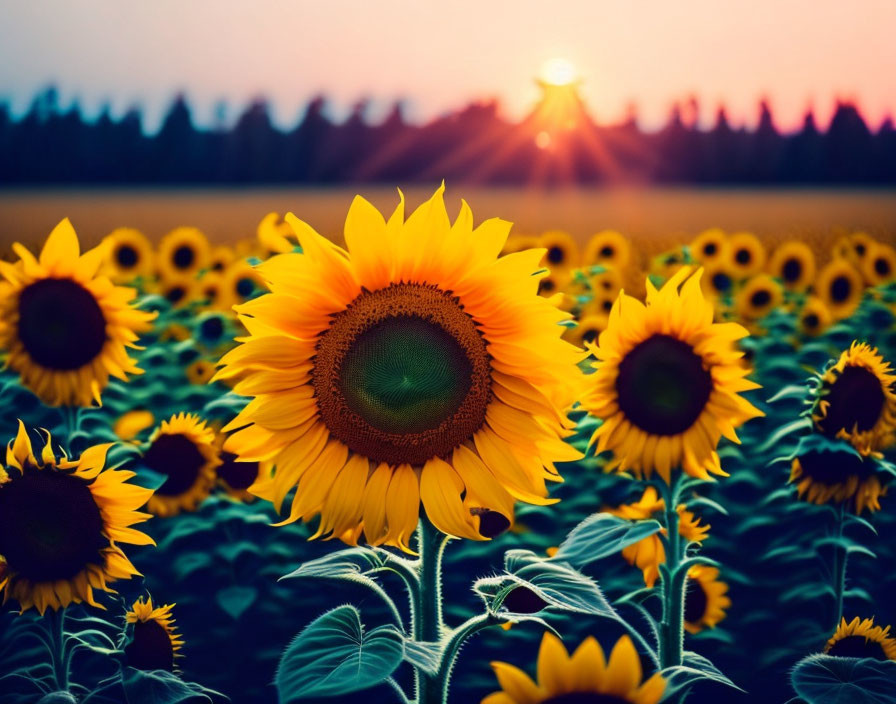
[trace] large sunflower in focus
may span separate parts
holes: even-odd
[[[12,247],[21,260],[15,264],[0,261],[0,349],[8,350],[7,365],[21,375],[22,382],[47,404],[87,406],[98,401],[110,375],[125,381],[127,373],[141,373],[127,353],[127,347],[134,347],[138,332],[147,330],[155,314],[137,310],[131,305],[136,293],[135,289],[114,286],[108,278],[97,275],[104,256],[103,247],[97,247],[81,255],[77,235],[66,218],[51,233],[39,257],[35,258],[26,248],[17,243]]]
[[[127,483],[134,472],[103,469],[109,445],[98,445],[85,450],[78,460],[56,459],[49,434],[39,458],[35,456],[29,436],[20,421],[16,439],[7,447],[5,467],[0,467],[0,586],[4,603],[10,599],[17,601],[22,611],[35,606],[42,615],[48,607],[55,610],[70,604],[84,602],[102,608],[94,599],[94,589],[113,591],[107,583],[139,574],[117,543],[154,544],[151,538],[130,526],[150,517],[136,510],[145,503],[152,491]]]
[[[483,704],[657,704],[665,691],[666,682],[659,672],[642,682],[642,668],[639,656],[628,635],[622,636],[613,648],[607,661],[600,645],[593,637],[587,637],[571,656],[561,641],[554,635],[546,632],[543,637],[538,656],[537,670],[538,682],[534,682],[526,673],[511,664],[500,662],[490,663],[503,690],[494,693],[481,700]]]
[[[607,326],[592,351],[597,359],[590,380],[590,390],[582,401],[584,408],[603,421],[592,437],[599,453],[609,449],[615,453],[607,469],[630,470],[639,476],[649,477],[656,470],[667,482],[674,467],[681,467],[687,474],[708,480],[711,474],[724,475],[716,448],[721,436],[738,443],[735,427],[763,413],[737,394],[759,386],[745,378],[750,371],[739,362],[742,355],[734,343],[748,334],[745,328],[735,323],[713,323],[713,307],[704,297],[700,284],[701,270],[692,275],[687,267],[681,269],[657,291],[648,279],[646,305],[623,293],[614,303]]]
[[[548,504],[545,480],[560,480],[553,463],[581,456],[562,440],[571,426],[562,411],[574,401],[581,351],[560,338],[567,315],[537,293],[544,250],[528,250],[498,258],[511,224],[494,218],[474,228],[471,209],[464,203],[454,224],[448,219],[441,189],[405,221],[403,199],[388,222],[363,198],[354,199],[344,231],[348,252],[334,245],[292,215],[287,215],[304,252],[277,255],[257,267],[272,292],[235,308],[250,335],[223,358],[219,377],[239,377],[235,392],[255,397],[225,430],[237,430],[224,445],[242,461],[274,460],[277,469],[272,478],[257,482],[252,492],[280,506],[287,493],[297,486],[288,521],[322,516],[317,533],[356,542],[362,531],[368,543],[406,547],[417,524],[421,500],[431,522],[445,534],[478,540],[481,509],[496,511],[512,522],[514,500]]]

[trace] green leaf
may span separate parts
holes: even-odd
[[[618,554],[624,548],[660,531],[662,526],[656,521],[652,520],[634,522],[606,513],[598,513],[590,516],[576,526],[565,539],[552,559],[567,562],[574,566],[579,567],[612,555]]]
[[[791,683],[798,694],[810,704],[896,704],[896,662],[871,659],[844,658],[818,654],[806,657],[797,664],[791,674]]]
[[[126,701],[130,704],[207,704],[214,701],[210,695],[217,695],[216,700],[221,701],[219,694],[193,683],[185,682],[172,673],[161,670],[151,671],[144,671],[126,667],[122,672],[122,685]]]
[[[403,636],[392,626],[379,627],[365,633],[358,610],[350,605],[344,605],[325,613],[310,624],[293,640],[283,653],[276,675],[275,682],[281,704],[287,704],[311,697],[339,696],[369,688],[385,681],[399,666],[404,654]]]
[[[364,573],[368,570],[382,566],[384,562],[374,551],[364,548],[352,548],[328,554],[322,557],[304,563],[297,569],[280,579],[301,578],[312,578],[345,580],[363,583],[374,581]]]
[[[239,619],[242,614],[255,602],[259,591],[253,586],[232,585],[219,591],[216,595],[216,599],[217,603],[221,609],[235,620]]]
[[[689,511],[695,508],[710,508],[725,516],[729,514],[728,510],[723,506],[717,502],[706,497],[697,497],[686,502],[686,505]]]
[[[701,681],[710,681],[744,692],[741,688],[736,685],[710,661],[702,655],[689,651],[684,651],[682,665],[670,667],[661,671],[666,683],[664,694],[664,699],[672,699],[672,695],[690,687]]]

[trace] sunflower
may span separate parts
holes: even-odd
[[[153,248],[148,239],[138,230],[131,228],[118,228],[107,235],[104,241],[106,255],[104,263],[109,276],[114,281],[121,282],[151,275],[153,271]]]
[[[876,243],[874,238],[864,232],[853,232],[848,238],[851,246],[854,260],[858,262],[864,261],[870,251]]]
[[[869,250],[868,255],[862,260],[862,273],[871,286],[875,286],[892,281],[896,275],[896,249],[889,245],[878,243],[873,243]]]
[[[194,414],[174,414],[169,420],[163,421],[150,438],[148,447],[143,455],[142,463],[151,470],[166,477],[165,481],[158,487],[147,505],[147,510],[156,515],[163,516],[176,515],[183,510],[192,511],[208,496],[215,481],[215,470],[220,461],[213,431]]]
[[[585,248],[582,260],[583,266],[600,265],[610,267],[620,271],[629,265],[631,258],[631,247],[626,237],[617,231],[609,230],[604,230],[592,236]]]
[[[195,279],[187,278],[179,279],[161,279],[153,286],[154,292],[163,297],[171,304],[172,308],[180,308],[192,302],[197,298],[203,298],[200,292],[199,281]]]
[[[757,275],[750,279],[739,291],[735,299],[735,306],[739,315],[746,320],[757,320],[764,317],[776,308],[780,304],[782,296],[781,287],[774,279],[767,275]]]
[[[568,328],[564,335],[564,339],[577,346],[581,346],[584,343],[591,343],[595,341],[597,337],[606,327],[608,320],[608,315],[605,313],[589,313],[580,317],[575,327]]]
[[[709,480],[711,473],[724,475],[716,448],[721,435],[739,443],[734,427],[763,414],[737,393],[759,387],[744,377],[750,372],[738,362],[742,355],[734,342],[748,334],[742,326],[732,323],[713,323],[713,307],[704,297],[700,287],[701,270],[692,275],[687,266],[675,274],[659,291],[647,280],[647,304],[621,293],[610,314],[609,322],[592,351],[598,361],[593,365],[596,371],[588,377],[590,388],[581,403],[586,410],[603,421],[590,440],[597,443],[597,453],[612,449],[615,455],[606,469],[632,470],[639,476],[649,477],[655,469],[668,482],[672,468],[681,466],[689,475]]]
[[[210,245],[204,234],[195,227],[179,227],[166,234],[159,243],[157,254],[157,267],[162,278],[166,280],[179,280],[192,278],[208,266],[210,254]]]
[[[233,263],[224,273],[221,280],[221,292],[218,304],[220,308],[229,309],[233,306],[247,301],[266,289],[265,282],[257,269],[244,260],[240,260]]]
[[[596,704],[655,704],[661,700],[667,683],[659,672],[642,682],[642,665],[638,654],[628,635],[622,636],[613,647],[608,662],[600,645],[593,637],[586,638],[571,656],[558,637],[545,631],[539,651],[537,665],[538,683],[534,682],[526,673],[511,664],[500,662],[491,663],[502,690],[491,694],[482,700],[482,704],[571,704],[590,702]]]
[[[190,383],[196,385],[205,385],[210,381],[215,372],[215,368],[213,364],[203,359],[198,359],[185,368],[185,374]]]
[[[445,534],[481,540],[477,508],[489,508],[512,520],[514,500],[547,504],[545,480],[559,480],[553,463],[582,457],[562,440],[572,427],[563,412],[574,400],[583,352],[561,339],[566,315],[537,293],[543,249],[498,257],[511,224],[494,218],[473,229],[471,212],[466,203],[452,226],[445,210],[442,188],[405,221],[403,198],[388,222],[363,198],[355,198],[344,226],[349,252],[338,248],[291,214],[287,216],[298,236],[304,253],[278,255],[257,267],[273,291],[236,308],[250,336],[223,357],[217,378],[242,376],[234,391],[255,397],[224,431],[239,429],[224,445],[242,461],[274,460],[278,468],[271,479],[258,483],[253,491],[279,508],[287,492],[297,486],[288,521],[322,515],[316,536],[365,536],[368,543],[406,547],[417,525],[421,500],[431,522]]]
[[[136,295],[135,289],[114,286],[107,277],[96,275],[103,259],[103,246],[97,247],[81,255],[77,235],[66,218],[51,233],[38,259],[17,242],[12,247],[21,259],[17,264],[0,263],[0,348],[8,352],[6,364],[21,375],[22,382],[48,405],[90,405],[92,401],[100,402],[100,395],[111,375],[126,381],[128,373],[141,374],[126,350],[134,347],[138,332],[148,330],[155,314],[137,310],[130,305]]]
[[[868,658],[896,661],[896,639],[889,636],[890,626],[883,627],[874,625],[874,618],[861,620],[857,617],[847,624],[846,618],[842,619],[834,634],[828,640],[824,648],[824,653],[835,657]]]
[[[257,228],[257,238],[263,252],[266,256],[293,251],[295,244],[295,236],[289,224],[281,221],[278,213],[270,212],[260,222]]]
[[[134,440],[138,436],[145,430],[153,426],[155,419],[151,411],[144,409],[135,409],[126,412],[119,417],[113,425],[113,431],[121,440],[128,441]]]
[[[788,290],[801,291],[806,289],[815,278],[815,258],[812,248],[804,242],[795,240],[785,242],[777,246],[770,259],[767,267],[770,274],[776,278],[780,279]]]
[[[588,285],[593,295],[612,295],[614,298],[623,287],[623,279],[618,269],[614,268],[608,268],[601,272],[587,277]]]
[[[622,552],[623,557],[628,563],[641,569],[646,587],[653,588],[659,575],[659,566],[665,562],[665,550],[659,535],[655,534],[624,548]],[[610,509],[604,508],[604,512],[629,520],[645,520],[664,510],[665,504],[664,500],[658,496],[656,488],[648,485],[641,498],[637,502]],[[679,534],[689,542],[702,543],[708,536],[710,526],[706,524],[700,525],[700,519],[683,504],[676,507],[679,518]],[[667,535],[664,528],[662,534]]]
[[[760,240],[754,234],[747,232],[738,232],[730,236],[728,243],[728,267],[733,274],[740,278],[748,278],[760,272],[765,265],[766,251]]]
[[[690,633],[695,634],[706,628],[713,628],[726,616],[725,611],[732,603],[727,595],[728,585],[718,579],[720,573],[717,568],[705,565],[697,565],[689,569],[686,584],[684,611],[684,627]]]
[[[539,237],[531,235],[509,235],[506,240],[501,252],[502,255],[510,254],[539,247]]]
[[[845,259],[834,259],[825,266],[819,273],[815,282],[814,287],[817,295],[828,308],[835,320],[839,320],[848,316],[855,310],[861,301],[863,288],[863,280],[858,271]]]
[[[196,326],[197,340],[206,347],[211,349],[215,349],[228,340],[227,328],[225,318],[221,313],[215,312],[208,312],[198,317]]]
[[[570,283],[570,276],[569,271],[562,269],[550,271],[540,278],[538,282],[538,294],[549,298],[561,293],[561,299],[565,299],[566,296],[565,291],[568,287]]]
[[[223,275],[216,270],[211,270],[202,275],[195,289],[195,297],[205,302],[208,308],[225,309],[232,305],[230,297],[225,293]]]
[[[183,642],[181,636],[177,633],[172,614],[173,604],[154,608],[151,597],[147,597],[145,602],[141,596],[133,604],[130,610],[125,614],[126,623],[132,626],[126,635],[123,649],[128,666],[141,670],[156,670],[175,671],[175,658],[179,657]]]
[[[146,502],[152,492],[127,482],[134,473],[104,468],[109,444],[90,447],[76,460],[56,459],[49,432],[39,458],[34,455],[31,440],[20,420],[16,437],[7,447],[5,468],[0,468],[0,587],[4,601],[16,599],[22,611],[35,606],[42,615],[48,607],[55,610],[82,601],[103,609],[94,599],[94,589],[112,592],[109,582],[139,574],[118,544],[154,545],[151,538],[130,526],[150,517],[136,510]]]
[[[799,327],[801,332],[808,336],[816,336],[820,334],[830,325],[832,318],[830,311],[821,299],[816,296],[809,296],[800,311],[799,316]]]
[[[796,484],[798,496],[811,503],[817,504],[850,502],[858,515],[866,509],[873,512],[880,510],[880,497],[887,493],[876,471],[873,457],[864,457],[847,444],[840,448],[824,446],[819,442],[811,442],[800,449],[792,461],[789,482]]]
[[[827,369],[822,376],[812,416],[818,430],[827,436],[846,439],[864,455],[880,448],[882,440],[896,429],[896,394],[893,389],[896,378],[888,362],[873,348],[867,344],[854,341],[849,349],[843,351],[836,363]]]
[[[236,255],[232,249],[224,244],[211,249],[208,262],[208,270],[215,272],[223,272],[234,260]]]
[[[691,253],[695,260],[705,265],[711,263],[724,261],[727,254],[728,243],[726,233],[721,228],[713,228],[702,231],[691,243],[690,248]]]
[[[725,263],[723,262],[717,262],[707,266],[701,279],[701,287],[705,295],[711,298],[716,299],[730,295],[734,286],[734,280]]]
[[[545,249],[544,265],[552,271],[561,270],[566,271],[576,268],[579,264],[579,252],[575,241],[569,233],[559,230],[552,230],[543,233],[538,239],[538,247]]]
[[[222,485],[228,494],[243,501],[252,501],[255,497],[248,491],[252,485],[259,481],[263,481],[270,476],[270,464],[257,462],[240,462],[234,454],[222,450],[221,455],[221,462],[216,469],[218,482]]]

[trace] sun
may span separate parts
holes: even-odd
[[[541,77],[544,82],[551,85],[560,86],[570,85],[578,80],[578,72],[574,65],[567,59],[558,57],[548,60],[543,66],[541,72]]]

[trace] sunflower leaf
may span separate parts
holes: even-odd
[[[342,605],[320,616],[299,633],[284,651],[276,674],[275,683],[281,704],[287,704],[309,698],[340,696],[372,687],[385,681],[400,665],[405,651],[402,633],[390,626],[384,626],[365,632],[357,609],[350,605]]]
[[[701,681],[709,681],[724,685],[742,692],[744,691],[719,670],[713,663],[703,656],[690,651],[684,651],[682,665],[665,668],[661,673],[666,681],[666,686],[664,692],[664,697],[669,700],[673,699],[672,695],[686,689]]]
[[[662,529],[658,521],[650,520],[634,522],[606,513],[598,513],[590,516],[576,526],[565,539],[552,559],[569,563],[576,568],[618,553],[624,548],[657,533]]]
[[[817,654],[806,657],[797,664],[791,674],[791,684],[799,695],[810,704],[896,704],[896,662],[871,659],[846,658]]]

